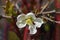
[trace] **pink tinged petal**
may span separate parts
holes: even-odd
[[[35,15],[33,14],[35,13],[29,12],[31,13],[27,13],[26,18],[31,17],[34,19],[36,19]]]
[[[17,21],[21,21],[25,20],[25,14],[20,14],[19,16],[18,14]]]
[[[41,18],[37,18],[34,22],[36,27],[39,28],[41,27],[44,22],[43,21]]]
[[[25,22],[16,22],[16,24],[18,27],[19,28],[24,28],[26,26]]]

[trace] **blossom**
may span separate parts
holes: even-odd
[[[34,13],[31,12],[26,14],[21,14],[17,16],[17,20],[16,25],[19,27],[17,28],[22,28],[26,27],[27,24],[28,26],[28,28],[30,32],[30,34],[36,34],[37,30],[38,27],[39,29],[44,22],[43,23],[43,19],[39,18],[36,18],[34,14]]]

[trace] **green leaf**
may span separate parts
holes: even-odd
[[[46,30],[44,31],[49,31],[50,29],[50,28],[49,24],[46,24],[44,28]]]
[[[8,40],[20,40],[18,36],[17,36],[15,32],[11,31],[9,31],[8,34]]]
[[[14,15],[15,16],[16,15],[16,11],[14,9],[14,4],[12,3],[8,0],[6,4],[6,7],[5,11],[6,9],[6,14],[7,16],[11,16]]]

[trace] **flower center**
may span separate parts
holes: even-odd
[[[29,17],[26,21],[27,26],[28,25],[32,25],[33,23],[31,19]]]

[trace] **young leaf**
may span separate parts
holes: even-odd
[[[44,28],[46,30],[44,31],[49,31],[50,29],[50,28],[49,24],[46,24]]]

